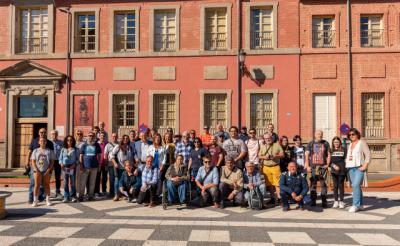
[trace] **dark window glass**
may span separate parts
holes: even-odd
[[[47,117],[48,111],[48,102],[47,97],[37,96],[22,96],[18,98],[18,117],[21,118],[32,118],[43,117]]]

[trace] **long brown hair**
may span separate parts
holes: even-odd
[[[331,150],[332,153],[334,150],[343,150],[342,142],[340,138],[337,136],[335,136],[332,140],[331,147],[332,145]],[[334,141],[337,140],[338,140],[340,144],[339,143],[339,148],[337,149],[334,148]]]

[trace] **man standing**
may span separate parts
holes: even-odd
[[[99,121],[99,132],[97,134],[96,138],[98,139],[100,138],[100,134],[103,133],[104,133],[105,140],[109,141],[108,140],[108,134],[105,130],[105,123],[101,121],[100,123]]]
[[[119,144],[118,141],[118,136],[116,133],[112,133],[111,140],[112,141],[108,142],[104,149],[104,159],[107,159],[108,161],[108,165],[107,165],[109,176],[109,181],[110,185],[109,192],[108,196],[113,198],[115,195],[115,190],[114,188],[115,184],[115,180],[114,165],[112,161],[112,155],[110,158],[110,153],[112,153],[113,149]]]
[[[247,127],[245,126],[243,126],[240,130],[239,138],[244,142],[246,142],[249,138],[249,136],[247,132]]]
[[[327,207],[327,187],[326,182],[327,172],[331,159],[330,146],[328,142],[323,139],[323,132],[320,130],[316,130],[314,137],[315,139],[308,144],[305,155],[305,167],[309,173],[311,173],[310,181],[311,183],[311,205],[316,207],[317,191],[317,182],[320,181],[321,193],[322,207],[325,208]]]
[[[57,199],[61,199],[62,197],[60,189],[61,187],[61,167],[59,163],[58,157],[60,156],[61,150],[63,146],[63,141],[59,140],[58,137],[58,131],[56,130],[52,130],[51,133],[51,142],[53,143],[54,151],[56,158],[54,161],[54,169],[56,185],[56,191],[55,198]]]
[[[204,132],[201,136],[200,134],[200,138],[204,147],[205,147],[207,150],[212,141],[213,136],[211,135],[209,131],[209,127],[205,125],[203,129],[204,129]]]
[[[192,149],[192,145],[190,144],[189,137],[189,133],[186,131],[185,130],[182,134],[182,140],[178,142],[177,142],[175,150],[175,159],[180,153],[184,158],[184,165],[187,166],[188,166],[189,162],[190,153]]]
[[[226,155],[227,157],[231,157],[238,168],[242,170],[244,167],[244,158],[245,158],[247,154],[247,150],[246,146],[243,141],[239,139],[238,132],[238,128],[235,126],[231,126],[229,132],[230,130],[230,138],[224,141],[223,146],[224,151],[225,149]]]
[[[279,164],[281,159],[284,155],[283,150],[279,144],[280,143],[273,143],[273,139],[271,134],[265,134],[264,137],[265,144],[260,147],[259,155],[259,159],[262,165],[262,172],[264,176],[266,184],[271,196],[271,199],[269,203],[275,206],[279,205],[278,195],[279,197],[279,181],[281,173]]]
[[[147,153],[149,149],[150,145],[148,142],[145,132],[140,132],[139,136],[140,140],[140,141],[135,142],[135,146],[134,151],[135,155],[134,158],[138,168],[143,169],[146,163]]]
[[[101,163],[101,149],[99,144],[95,140],[95,135],[91,130],[86,137],[88,137],[87,142],[82,145],[80,152],[80,174],[81,172],[80,179],[80,189],[78,195],[78,201],[82,202],[86,185],[90,176],[89,185],[89,189],[87,190],[89,201],[93,200],[96,177],[100,161]]]
[[[297,173],[297,164],[293,161],[288,164],[288,171],[283,173],[282,174],[280,180],[280,194],[283,205],[283,211],[288,211],[290,208],[289,203],[289,199],[291,199],[297,203],[299,209],[304,210],[304,204],[303,200],[306,195],[308,191],[308,187],[306,179],[303,173]]]
[[[258,155],[260,148],[261,145],[259,140],[256,136],[256,130],[255,128],[251,128],[249,132],[250,138],[246,141],[245,142],[248,152],[248,161],[254,164],[256,168],[256,169],[260,170],[259,167],[259,160]]]
[[[214,134],[214,136],[220,136],[222,134],[224,136],[224,140],[230,139],[228,138],[230,137],[228,132],[224,131],[224,126],[223,128],[222,124],[217,124],[216,128],[217,130]]]
[[[266,134],[271,134],[271,135],[273,142],[273,143],[277,143],[279,139],[279,138],[278,134],[274,132],[274,124],[270,123],[267,126],[266,130]]]

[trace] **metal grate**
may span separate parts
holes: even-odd
[[[206,32],[205,37],[205,50],[227,50],[227,8],[207,8],[206,11],[206,22],[205,20],[206,25],[205,32]]]
[[[273,94],[260,94],[251,94],[250,99],[250,128],[256,128],[257,136],[261,136],[265,133],[265,128],[269,123],[273,123]]]
[[[135,128],[136,124],[135,113],[136,109],[135,102],[135,95],[113,95],[113,132],[117,132],[120,136],[124,134],[128,134],[131,129]]]
[[[384,145],[369,145],[370,150],[371,152],[371,156],[374,158],[386,158],[386,146]]]
[[[21,23],[19,36],[16,40],[17,45],[19,45],[18,51],[21,53],[48,53],[48,13],[47,8],[28,8],[26,9],[21,9],[20,14]]]
[[[96,46],[96,30],[95,15],[93,14],[79,14],[77,17],[78,22],[77,25],[77,31],[74,39],[75,43],[75,52],[95,52]]]
[[[225,129],[228,127],[227,124],[227,94],[205,94],[204,97],[204,125],[206,125],[210,127],[210,131],[213,135],[215,133],[217,124],[222,124],[222,125]]]
[[[272,8],[251,8],[251,20],[250,41],[251,49],[268,49],[273,48],[273,27]]]
[[[154,50],[163,52],[168,51],[176,51],[176,15],[175,10],[161,10],[155,12],[154,35]]]
[[[312,22],[312,44],[314,48],[328,48],[335,47],[335,38],[334,21],[334,17],[313,17]]]
[[[176,120],[176,107],[175,94],[154,94],[153,97],[153,126],[160,134],[164,134],[168,128],[172,128],[176,132],[175,126]]]
[[[383,40],[384,29],[382,27],[382,15],[362,15],[360,21],[360,26],[361,46],[364,47],[380,47],[384,45]]]
[[[384,93],[362,93],[362,121],[363,133],[364,137],[371,138],[384,138]]]

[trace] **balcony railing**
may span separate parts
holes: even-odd
[[[207,33],[205,39],[205,50],[226,50],[227,48],[227,34],[225,33]]]
[[[261,31],[263,32],[257,31],[253,31],[255,32],[251,32],[251,49],[269,49],[273,48],[273,31]]]
[[[155,34],[155,48],[154,46],[155,51],[159,51],[163,52],[174,51],[176,50],[175,43],[176,45],[176,35],[174,34]]]
[[[385,29],[369,29],[367,30],[361,30],[361,46],[364,47],[380,47],[384,46],[383,40],[384,30]]]
[[[48,38],[46,37],[41,37],[37,38],[22,38],[21,40],[17,40],[20,46],[19,49],[19,53],[39,54],[46,53],[48,52]]]
[[[316,48],[331,48],[335,47],[335,30],[313,30],[313,37],[312,35],[313,41],[313,47]]]
[[[384,138],[384,127],[382,126],[364,126],[364,137],[369,138]]]
[[[96,39],[95,35],[87,35],[85,36],[76,36],[75,39],[75,49],[74,47],[75,52],[91,53],[96,51]]]
[[[135,36],[133,35],[127,35],[124,34],[120,35],[116,35],[115,38],[115,51],[120,52],[134,52],[135,50]]]

